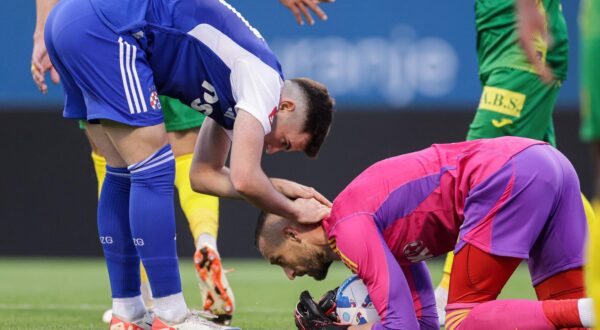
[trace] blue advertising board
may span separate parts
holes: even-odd
[[[433,0],[407,1],[377,0],[368,1],[340,0],[330,4],[321,4],[330,18],[324,22],[319,21],[313,26],[298,26],[291,13],[275,0],[230,0],[232,4],[262,33],[278,56],[287,77],[304,76],[313,78],[326,84],[340,105],[355,106],[365,109],[372,107],[387,107],[400,110],[418,107],[438,108],[475,107],[480,95],[475,44],[474,1],[455,1]],[[35,1],[5,1],[0,7],[0,26],[3,32],[0,36],[0,42],[3,46],[0,64],[0,109],[15,105],[58,104],[62,102],[62,89],[52,85],[48,96],[41,95],[32,83],[29,71],[32,34],[35,21]],[[570,68],[568,78],[563,85],[559,99],[560,105],[576,105],[578,101],[578,60],[577,19],[579,1],[563,1],[563,9],[569,25],[570,47]]]

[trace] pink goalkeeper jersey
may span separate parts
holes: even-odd
[[[435,313],[435,302],[427,269],[421,261],[449,252],[455,247],[461,225],[464,219],[465,201],[470,191],[497,171],[513,156],[528,147],[542,142],[518,137],[502,137],[449,144],[438,144],[420,151],[383,160],[366,169],[343,190],[334,201],[330,217],[323,221],[323,226],[328,234],[332,246],[343,262],[365,282],[372,300],[382,319],[373,329],[422,329],[437,328]]]

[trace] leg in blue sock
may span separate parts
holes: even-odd
[[[98,229],[107,265],[113,298],[127,298],[140,295],[139,256],[132,239],[129,222],[130,175],[126,168],[115,168],[108,166],[98,205]]]
[[[174,189],[174,171],[175,167],[173,155],[169,144],[145,160],[129,167],[131,174],[130,219],[131,229],[134,243],[145,267],[148,275],[154,297],[158,298],[181,292],[181,286],[176,249],[174,205],[173,199]]]

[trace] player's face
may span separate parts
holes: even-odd
[[[322,280],[326,277],[329,267],[332,262],[328,261],[326,252],[322,247],[304,242],[297,242],[288,240],[276,247],[269,246],[262,237],[259,245],[262,255],[273,264],[282,267],[287,277],[292,281],[295,277],[307,275],[317,280]]]
[[[309,134],[302,131],[304,127],[304,123],[305,119],[296,112],[292,111],[278,111],[273,123],[271,132],[265,136],[265,150],[267,154],[273,154],[282,151],[300,151],[304,150],[310,138]]]

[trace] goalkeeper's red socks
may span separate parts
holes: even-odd
[[[547,300],[541,302],[544,313],[546,317],[557,329],[566,328],[576,328],[578,327],[589,328],[594,326],[593,303],[591,298],[584,298],[580,299],[556,300]]]

